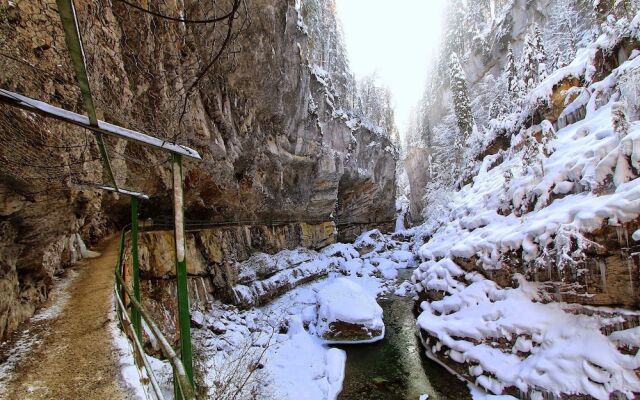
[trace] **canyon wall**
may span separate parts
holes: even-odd
[[[391,229],[387,221],[394,219],[396,149],[386,135],[373,132],[342,108],[330,74],[324,70],[310,48],[311,39],[305,25],[305,16],[296,1],[253,0],[243,4],[232,35],[232,43],[191,92],[184,89],[192,86],[217,49],[227,29],[225,24],[204,28],[165,21],[117,2],[99,1],[77,3],[91,86],[101,119],[184,144],[199,151],[204,161],[185,164],[185,214],[188,222],[243,223],[234,228],[216,229],[192,237],[190,244],[200,243],[207,237],[225,247],[232,242],[233,251],[221,253],[230,262],[258,250],[270,252],[298,246],[320,247],[339,238],[347,240],[375,223]],[[78,259],[76,232],[91,244],[125,224],[128,218],[128,199],[77,185],[77,181],[109,183],[91,135],[82,129],[2,106],[0,160],[9,167],[0,172],[1,283],[0,290],[0,337],[5,337],[46,298],[54,276]],[[2,50],[12,58],[0,57],[0,86],[79,113],[84,113],[54,1],[14,2],[1,7]],[[148,193],[152,199],[141,204],[141,218],[162,222],[172,217],[170,168],[165,155],[110,138],[106,140],[119,186]],[[195,276],[206,276],[209,287],[219,288],[227,278],[216,269],[224,262],[211,254],[198,256],[192,265]],[[170,5],[150,2],[149,7],[166,15],[205,15],[198,2],[179,1]],[[21,157],[38,158],[55,169],[45,176],[30,162],[21,162]],[[20,138],[24,154],[15,154],[16,138]],[[287,223],[273,230],[275,223]]]
[[[451,105],[452,95],[450,84],[449,57],[454,50],[460,58],[473,108],[473,115],[480,131],[487,126],[490,105],[495,99],[494,89],[499,86],[498,81],[504,72],[509,47],[511,47],[517,59],[521,54],[527,35],[536,23],[541,29],[549,24],[562,1],[558,0],[491,0],[483,3],[492,3],[492,13],[483,19],[483,27],[476,37],[465,37],[462,48],[454,49],[448,47],[445,28],[445,38],[429,72],[427,90],[420,106],[421,144],[411,140],[407,144],[406,156],[403,162],[408,175],[411,192],[409,211],[409,221],[416,225],[423,221],[425,211],[425,188],[433,183],[430,165],[438,160],[437,148],[449,145],[437,137],[436,130],[447,131],[458,128],[450,121],[456,118]],[[572,21],[576,21],[585,16],[573,14]],[[565,28],[576,30],[576,26]]]

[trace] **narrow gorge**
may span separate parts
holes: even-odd
[[[91,0],[0,0],[0,397],[11,399],[79,398],[220,399],[633,399],[640,396],[640,5],[637,0],[408,0],[397,2],[354,0]]]

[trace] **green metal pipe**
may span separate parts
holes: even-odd
[[[192,383],[181,360],[171,346],[148,312],[134,297],[132,292],[125,284],[119,271],[115,271],[116,279],[129,297],[133,308],[137,308],[152,333],[156,338],[163,354],[169,361],[172,366],[180,388],[181,392],[179,399],[191,400],[196,398]]]
[[[122,274],[122,266],[124,258],[125,238],[125,228],[121,232],[120,239],[119,254],[116,267],[116,271],[115,271],[118,275]],[[116,285],[118,292],[123,299],[125,295],[124,289],[118,280],[116,280]]]
[[[184,224],[183,176],[182,163],[182,155],[173,153],[173,182],[175,227],[174,235],[176,254],[176,274],[178,305],[178,317],[180,336],[180,348],[182,361],[191,383],[193,384],[192,351],[192,347],[190,331],[190,319],[187,276],[186,259],[186,242]]]
[[[76,76],[89,121],[91,126],[98,127],[98,122],[96,110],[90,88],[88,76],[86,68],[85,56],[80,34],[73,0],[56,0],[57,7],[65,34],[65,39],[76,74]],[[112,169],[102,134],[95,132],[96,139],[104,166],[107,171],[115,189],[118,189],[116,179]]]
[[[135,197],[131,197],[131,234],[130,232],[131,240],[132,270],[133,284],[133,290],[135,298],[138,302],[141,302],[140,285],[139,259],[138,244],[138,199]],[[134,308],[131,317],[135,333],[139,340],[142,340],[141,323],[141,319],[139,311]]]

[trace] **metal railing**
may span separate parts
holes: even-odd
[[[128,286],[123,277],[125,246],[125,236],[128,231],[128,226],[121,231],[119,242],[119,253],[115,270],[115,283],[114,288],[116,300],[116,313],[124,333],[131,337],[136,356],[134,358],[138,364],[142,363],[149,379],[153,390],[158,400],[165,399],[145,352],[140,327],[135,325],[135,314],[139,315],[145,322],[149,329],[149,334],[154,336],[164,356],[172,366],[174,378],[174,390],[177,399],[196,400],[195,390],[180,358],[161,331],[146,309],[139,301],[139,293],[134,293]],[[128,298],[128,303],[133,315],[129,315],[124,297],[125,293]]]

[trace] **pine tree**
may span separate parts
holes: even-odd
[[[562,53],[559,48],[557,48],[555,53],[553,63],[552,70],[557,70],[564,67],[565,65],[562,55]]]
[[[536,86],[539,82],[547,76],[546,62],[547,60],[541,33],[537,25],[535,23],[532,29],[528,34],[527,33],[519,67],[520,85],[519,89],[521,90],[523,96]]]
[[[465,24],[467,17],[465,3],[461,0],[451,0],[447,8],[445,20],[445,33],[444,37],[445,41],[445,48],[448,53],[452,53],[465,54],[466,49],[466,39]]]
[[[393,103],[390,90],[377,82],[377,76],[373,74],[360,79],[357,83],[357,96],[354,110],[362,118],[381,128],[392,138],[397,137],[397,130],[395,125]]]
[[[508,91],[514,99],[518,93],[518,70],[511,45],[509,44],[508,48],[507,57],[507,63],[505,69],[505,73],[507,81],[507,85]]]
[[[534,53],[534,59],[535,57],[537,75],[536,82],[537,83],[545,79],[548,75],[546,63],[547,63],[547,59],[541,32],[537,25],[534,25],[533,30],[532,38],[532,42]]]
[[[489,117],[492,119],[496,119],[502,112],[502,105],[500,99],[497,99],[497,98],[492,101],[489,112]]]
[[[534,85],[537,73],[537,64],[535,54],[533,39],[531,33],[528,33],[526,37],[519,65],[519,72],[518,74],[520,79],[518,88],[523,97]]]
[[[491,15],[491,7],[490,0],[467,0],[466,26],[470,37],[474,37],[481,33],[483,29],[483,25],[490,21]]]
[[[535,139],[532,129],[524,133],[524,150],[522,158],[523,164],[523,173],[537,177],[540,177],[544,175],[543,165],[542,161],[544,157],[545,152],[542,145]]]
[[[573,59],[578,48],[578,44],[587,32],[597,25],[596,17],[596,13],[590,0],[564,0],[552,2],[548,15],[550,15],[544,30],[545,42],[554,53],[561,53],[565,60]],[[555,64],[554,68],[561,68]],[[559,60],[556,56],[554,61]]]
[[[454,110],[459,128],[460,134],[456,136],[456,150],[462,150],[462,146],[473,130],[473,118],[470,103],[465,75],[456,53],[453,53],[450,62],[450,82],[453,99]]]

